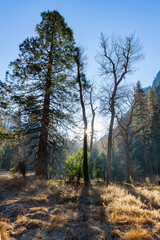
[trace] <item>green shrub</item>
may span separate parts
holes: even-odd
[[[151,183],[149,177],[146,177],[145,180],[146,183],[149,184]]]
[[[65,169],[68,174],[70,180],[74,180],[76,176],[77,180],[78,183],[80,179],[83,175],[83,149],[80,149],[77,153],[73,153],[72,155],[67,157],[65,168]],[[89,158],[89,152],[88,154],[88,160]]]
[[[126,183],[131,184],[133,184],[133,180],[131,176],[129,176],[129,177],[126,181]]]
[[[15,178],[15,174],[17,173],[17,168],[14,167],[10,169],[9,173],[14,175]]]

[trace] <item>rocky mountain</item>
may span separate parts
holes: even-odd
[[[160,85],[160,71],[159,71],[153,81],[152,87],[158,87],[156,86]]]
[[[159,71],[153,81],[152,86],[153,88],[155,88],[157,94],[160,99],[160,71]],[[147,96],[147,94],[148,92],[151,87],[151,86],[147,86],[149,87],[144,88],[144,91]]]

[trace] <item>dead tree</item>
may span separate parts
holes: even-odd
[[[89,90],[90,98],[90,104],[92,115],[91,124],[91,128],[90,143],[90,177],[93,178],[93,167],[94,165],[93,160],[93,156],[92,151],[93,153],[92,149],[93,151],[93,146],[94,130],[94,124],[95,120],[96,112],[97,107],[94,108],[93,103],[93,88],[92,86],[90,92]]]
[[[123,38],[114,35],[110,40],[101,33],[100,43],[101,49],[101,53],[98,53],[97,60],[100,65],[100,73],[104,78],[104,84],[100,93],[100,97],[101,111],[105,115],[109,113],[110,115],[110,120],[108,137],[107,160],[107,180],[108,184],[112,179],[111,172],[112,146],[112,140],[114,121],[116,113],[116,106],[121,96],[118,96],[119,89],[121,86],[121,84],[128,74],[131,74],[133,71],[133,67],[135,63],[142,58],[142,46],[138,38],[135,37],[135,34],[132,34]],[[108,91],[109,95],[107,96]]]
[[[130,156],[129,148],[130,148],[133,136],[134,136],[139,132],[145,127],[144,125],[134,126],[133,126],[132,122],[133,124],[134,113],[135,115],[136,100],[137,100],[129,90],[127,94],[127,92],[125,93],[126,103],[124,103],[123,108],[125,109],[125,113],[122,109],[119,108],[119,113],[116,114],[116,118],[118,122],[118,126],[119,130],[118,135],[122,136],[125,148],[126,161],[127,169],[127,178],[129,182],[130,178],[132,175],[131,171]],[[127,113],[126,110],[126,109],[128,109]],[[146,120],[147,122],[147,119]]]

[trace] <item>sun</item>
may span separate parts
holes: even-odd
[[[87,135],[91,134],[91,128],[87,128],[85,131],[85,132]]]

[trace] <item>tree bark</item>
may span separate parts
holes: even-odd
[[[50,48],[48,64],[48,70],[46,78],[45,88],[45,92],[43,110],[42,124],[41,129],[40,138],[38,150],[37,161],[36,173],[36,177],[41,178],[47,179],[48,178],[47,173],[47,167],[48,149],[48,137],[49,119],[49,114],[50,100],[50,96],[51,80],[53,56],[52,57],[53,51],[53,34],[52,36],[51,46]]]
[[[48,82],[48,87],[46,88],[46,92],[44,100],[43,118],[42,121],[41,133],[40,138],[38,152],[37,160],[36,177],[42,178],[46,178],[47,180],[47,154],[48,150],[47,148],[48,136],[49,118],[49,106],[50,102],[49,85],[50,85]]]
[[[92,114],[91,127],[91,131],[90,146],[90,178],[93,179],[93,158],[92,153],[93,145],[94,129],[95,113],[96,107],[94,110],[93,106],[92,97],[92,91],[93,91],[91,88],[90,95],[90,103]]]
[[[95,109],[93,108],[92,95],[92,90],[91,88],[90,95],[90,104],[92,113],[91,128],[91,132],[90,147],[90,153],[92,153],[93,144],[94,130],[94,125],[95,117],[95,113],[96,107]]]
[[[86,134],[87,128],[84,128],[84,138],[83,149],[83,153],[84,157],[83,158],[83,166],[84,180],[85,184],[88,184],[89,182],[89,178],[88,167],[88,163],[87,148],[87,132]]]
[[[114,110],[111,115],[111,117],[109,129],[108,139],[107,154],[107,184],[109,184],[110,183],[112,179],[111,168],[112,162],[111,164],[112,160],[112,138],[113,132],[114,116]]]
[[[129,144],[126,138],[125,145],[126,158],[127,164],[127,177],[129,180],[131,176],[131,172],[130,159],[129,148]]]
[[[80,69],[80,64],[77,65],[78,69],[78,80],[77,78],[79,86],[80,99],[82,110],[83,119],[84,127],[84,131],[83,148],[83,167],[84,181],[85,185],[88,185],[89,183],[89,177],[88,164],[87,147],[87,120],[85,107],[83,97],[83,93],[81,80]]]
[[[148,176],[148,161],[147,157],[146,144],[145,138],[143,135],[143,151],[145,163],[146,177]]]

